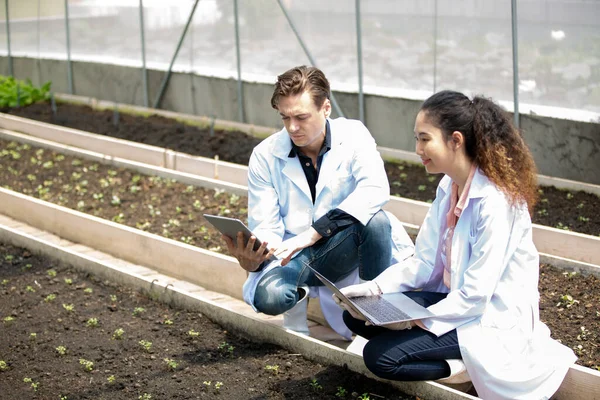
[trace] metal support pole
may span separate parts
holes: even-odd
[[[66,36],[67,58],[67,68],[68,88],[69,94],[74,94],[73,87],[73,78],[71,58],[70,35],[69,23],[68,0],[64,0],[65,12],[65,20]]]
[[[193,19],[194,14],[199,0],[195,0],[195,2],[193,6],[183,31],[181,35],[175,51],[173,55],[169,66],[166,74],[162,81],[160,89],[154,102],[154,108],[158,108],[159,106],[171,76],[172,68],[185,37],[190,24]]]
[[[148,88],[147,76],[146,63],[145,40],[144,18],[143,5],[143,0],[139,0],[139,11],[140,27],[141,45],[142,67],[143,96],[144,106],[147,107],[149,106]]]
[[[517,0],[511,0],[511,8],[512,14],[511,18],[512,22],[512,42],[513,64],[513,86],[514,108],[514,122],[516,127],[519,128],[520,126],[519,115],[519,86],[518,63],[518,44],[517,23],[518,25],[517,16]]]
[[[245,122],[244,104],[243,99],[243,88],[241,74],[241,65],[240,44],[239,25],[239,21],[238,0],[234,0],[235,33],[236,50],[237,70],[237,80],[238,102],[238,106],[239,122]]]
[[[310,62],[313,66],[318,67],[312,56],[301,37],[294,24],[285,7],[282,3],[281,0],[277,0],[278,3],[292,30],[304,51]],[[331,102],[333,107],[337,114],[341,117],[345,116],[338,104],[332,92],[331,94]]]
[[[358,77],[358,86],[359,91],[358,95],[359,105],[359,118],[364,124],[365,122],[364,93],[363,90],[363,76],[362,53],[362,40],[361,21],[360,0],[355,0],[355,5],[357,44],[357,55]]]
[[[439,1],[435,0],[434,5],[434,16],[433,47],[433,58],[434,56],[433,65],[433,93],[437,93],[437,39],[438,31],[437,33],[438,17],[438,2]]]
[[[5,6],[6,24],[7,46],[8,57],[9,69],[9,75],[14,77],[13,72],[13,62],[11,52],[10,28],[9,7],[9,0],[5,0]]]

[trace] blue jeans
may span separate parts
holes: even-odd
[[[320,240],[312,246],[304,249],[297,255],[284,267],[276,267],[264,275],[258,284],[255,295],[254,304],[258,311],[270,315],[278,315],[292,308],[298,300],[298,287],[302,285],[315,286],[323,285],[306,266],[309,265],[334,282],[347,276],[358,266],[361,279],[369,280],[373,279],[390,266],[392,257],[391,252],[391,227],[390,222],[384,211],[378,211],[365,226],[358,222],[353,224],[325,240]]]
[[[388,380],[407,381],[436,380],[450,376],[450,368],[444,360],[451,359],[462,359],[458,342],[457,331],[453,330],[439,337],[418,327],[407,330],[396,331],[376,326],[366,326],[364,321],[356,320],[346,310],[343,314],[344,321],[351,331],[369,340],[363,350],[363,356],[365,364],[369,370],[377,376]],[[436,303],[446,297],[446,293],[422,292],[405,292],[405,294],[413,299],[418,303],[426,307]]]

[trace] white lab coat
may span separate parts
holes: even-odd
[[[408,291],[420,288],[430,291],[449,292],[448,297],[428,309],[438,316],[421,322],[438,337],[456,328],[462,357],[479,396],[485,399],[547,399],[558,389],[567,371],[576,358],[571,350],[550,338],[549,329],[539,319],[539,295],[538,290],[539,256],[532,240],[532,223],[526,207],[510,207],[505,195],[477,168],[463,211],[454,230],[451,255],[451,287],[449,291],[443,283],[443,268],[438,250],[441,246],[441,237],[446,228],[446,214],[450,206],[451,180],[447,175],[440,181],[436,197],[418,235],[414,256],[386,270],[375,279],[384,292]]]
[[[282,241],[305,231],[317,220],[331,210],[338,208],[351,215],[364,225],[378,212],[389,199],[389,185],[383,163],[373,138],[367,129],[360,121],[339,118],[329,120],[331,135],[331,149],[324,154],[316,188],[315,202],[313,203],[309,187],[298,157],[288,157],[293,145],[285,128],[267,138],[254,149],[249,162],[248,183],[248,202],[249,228],[262,241],[267,241],[270,247],[278,247]],[[414,245],[401,224],[394,216],[388,213],[392,228],[392,239],[390,243],[394,263],[405,259],[414,253]],[[328,322],[338,332],[349,332],[340,320],[341,309],[331,302],[324,301],[324,297],[331,298],[331,292],[325,291],[320,295],[323,312]],[[264,274],[279,265],[279,261],[273,261],[260,272],[250,272],[243,289],[244,301],[253,306],[256,285]],[[353,284],[356,280],[344,280],[346,284]],[[318,292],[325,290],[320,286]]]

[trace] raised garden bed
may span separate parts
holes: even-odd
[[[39,103],[24,108],[9,110],[12,114],[109,136],[167,148],[199,156],[212,157],[218,155],[221,160],[243,164],[247,164],[252,148],[261,140],[236,131],[222,131],[216,130],[211,137],[210,128],[187,125],[182,122],[158,116],[136,116],[120,113],[117,119],[113,110],[95,110],[90,107],[70,104],[59,104],[57,116],[52,113],[50,105]],[[600,209],[600,198],[593,194],[577,191],[567,191],[548,186],[540,186],[540,200],[532,217],[534,223],[591,235],[600,235],[600,218],[595,210]],[[399,164],[387,162],[386,167],[393,195],[424,201],[432,201],[440,176],[428,175],[422,166],[408,163]]]
[[[146,176],[125,169],[116,169],[100,164],[13,142],[0,141],[0,185],[25,194],[150,232],[216,251],[222,251],[223,244],[218,233],[205,222],[201,214],[205,212],[232,215],[246,220],[246,198],[231,195],[226,193],[189,186],[170,180]],[[542,320],[552,328],[553,336],[575,350],[580,356],[579,363],[585,367],[600,368],[600,350],[597,344],[600,339],[600,280],[595,277],[569,273],[541,264],[540,284]]]
[[[259,399],[360,398],[413,399],[391,386],[365,377],[342,367],[321,365],[273,345],[248,341],[241,332],[228,332],[198,313],[166,306],[129,289],[68,268],[22,249],[0,243],[0,310],[2,337],[0,344],[0,392],[5,399],[192,399],[202,398],[243,399],[250,398]]]

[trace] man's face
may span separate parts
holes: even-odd
[[[325,127],[326,119],[329,115],[331,111],[331,105],[328,99],[325,100],[321,108],[317,108],[312,99],[309,92],[307,91],[294,96],[283,97],[279,100],[278,109],[286,129],[291,139],[296,146],[301,147],[307,147],[312,150],[319,150],[325,135]]]

